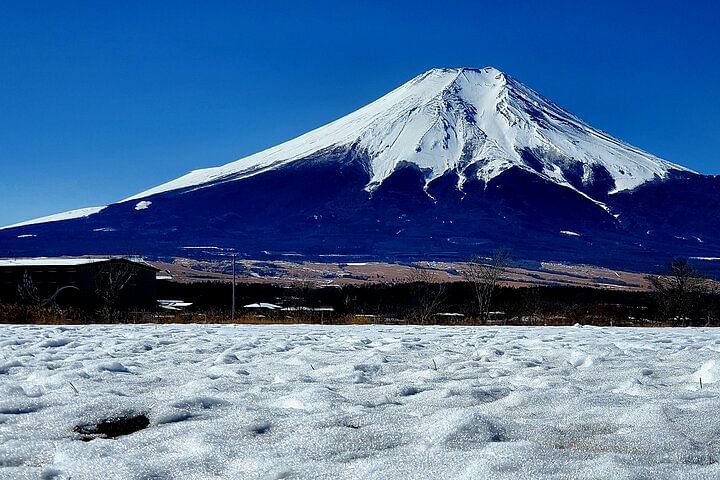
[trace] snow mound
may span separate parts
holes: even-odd
[[[467,409],[463,409],[456,411],[442,412],[424,420],[424,429],[421,436],[429,446],[436,448],[477,448],[483,443],[504,441],[506,437],[504,429],[497,420],[485,414]]]
[[[700,369],[696,371],[692,378],[692,383],[699,383],[701,378],[704,384],[711,384],[720,381],[720,362],[714,359],[705,362]]]

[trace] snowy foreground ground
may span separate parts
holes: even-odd
[[[398,327],[242,326],[97,326],[70,327],[0,326],[0,478],[157,478],[354,478],[363,479],[468,478],[570,478],[720,478],[720,337],[720,330],[692,329]],[[79,441],[73,426],[125,413],[147,413],[150,427],[122,438]]]

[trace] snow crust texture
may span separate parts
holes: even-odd
[[[65,327],[5,326],[0,333],[0,478],[142,479],[147,478],[338,478],[359,479],[503,478],[592,479],[633,478],[720,478],[720,395],[720,331],[706,329],[523,328],[194,326],[97,326]],[[147,413],[150,427],[127,436],[83,442],[72,431],[73,427],[116,415]],[[706,375],[702,390],[697,376]]]

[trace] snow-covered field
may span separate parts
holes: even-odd
[[[421,478],[599,478],[720,478],[720,363],[720,330],[690,329],[398,327],[244,326],[172,326],[0,327],[0,478],[158,478],[356,478],[360,479]],[[150,427],[122,438],[79,441],[73,426],[125,413],[146,413]]]

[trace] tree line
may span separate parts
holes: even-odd
[[[294,307],[332,307],[333,312],[318,314],[300,309],[293,312],[240,312],[239,321],[287,321],[353,323],[360,321],[429,324],[470,324],[571,325],[575,323],[610,325],[720,326],[720,291],[716,282],[703,276],[687,259],[675,259],[662,274],[647,275],[648,291],[605,290],[596,288],[540,285],[523,287],[505,286],[511,262],[508,251],[499,250],[486,257],[475,257],[462,265],[462,282],[437,282],[429,269],[419,269],[408,283],[349,285],[338,288],[325,288],[306,283],[290,286],[263,284],[239,284],[236,289],[238,305],[265,302]],[[57,300],[57,294],[40,294],[29,276],[25,276],[18,288],[18,303],[11,305],[0,305],[0,323],[31,322],[35,319],[74,319],[81,323],[96,322],[127,322],[132,316],[119,302],[124,289],[134,274],[132,265],[99,265],[95,277],[96,304],[82,308],[64,307]],[[159,281],[158,298],[180,298],[195,305],[176,319],[166,313],[162,318],[172,321],[230,321],[230,284],[217,282],[181,283]],[[145,320],[157,315],[151,311]]]

